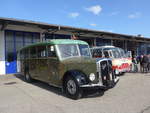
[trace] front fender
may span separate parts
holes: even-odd
[[[83,73],[79,71],[73,70],[74,71],[70,71],[66,73],[68,75],[66,76],[71,76],[72,77],[76,80],[79,86],[84,85],[89,83],[89,81],[86,75]]]

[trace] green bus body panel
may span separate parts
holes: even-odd
[[[25,61],[29,66],[29,71],[32,76],[32,78],[40,80],[47,83],[61,87],[62,87],[62,85],[63,81],[62,81],[64,76],[66,72],[73,70],[75,70],[84,73],[89,79],[89,75],[92,73],[94,73],[96,76],[96,63],[95,59],[81,57],[78,57],[74,58],[70,58],[63,60],[60,61],[52,58],[53,59],[40,58],[42,59],[28,59]],[[93,83],[97,83],[98,82],[98,78],[96,77],[95,81],[91,82]],[[36,63],[37,62],[39,63]]]
[[[72,58],[69,58],[61,61],[59,68],[59,72],[60,80],[62,79],[64,75],[67,71],[74,70],[79,71],[83,73],[89,78],[89,76],[91,73],[95,73],[93,74],[97,75],[96,70],[96,60],[91,58],[81,57],[76,57]],[[98,82],[98,78],[96,77],[95,81],[91,82],[93,83],[97,83]],[[59,85],[61,85],[60,82]]]
[[[85,42],[80,40],[76,40],[66,39],[53,39],[47,42],[41,42],[30,45],[22,48],[21,50],[24,49],[36,46],[45,45],[53,45],[66,44],[80,44],[87,45],[89,44]]]

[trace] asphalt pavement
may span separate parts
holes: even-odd
[[[22,76],[18,75],[17,76],[11,75],[4,75],[0,76],[0,113],[150,113],[150,73],[145,74],[137,73],[126,73],[125,75],[121,76],[119,81],[115,87],[104,92],[99,93],[93,92],[85,92],[84,97],[78,100],[74,100],[67,98],[63,93],[62,95],[61,89],[56,88],[42,82],[36,81],[37,82],[31,84],[27,83],[23,80]]]

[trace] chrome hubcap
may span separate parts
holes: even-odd
[[[67,89],[70,94],[75,94],[76,92],[76,85],[74,81],[73,80],[69,80],[67,83]]]

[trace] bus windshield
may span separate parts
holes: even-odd
[[[113,55],[114,58],[121,58],[122,56],[118,49],[119,48],[104,48],[104,51],[111,51]]]
[[[62,45],[58,45],[58,47],[61,58],[75,57],[78,56],[91,57],[88,45],[81,45],[69,44],[65,45],[61,44]]]
[[[126,56],[125,51],[124,50],[120,48],[119,51],[120,49],[120,53],[123,58],[127,57]]]

